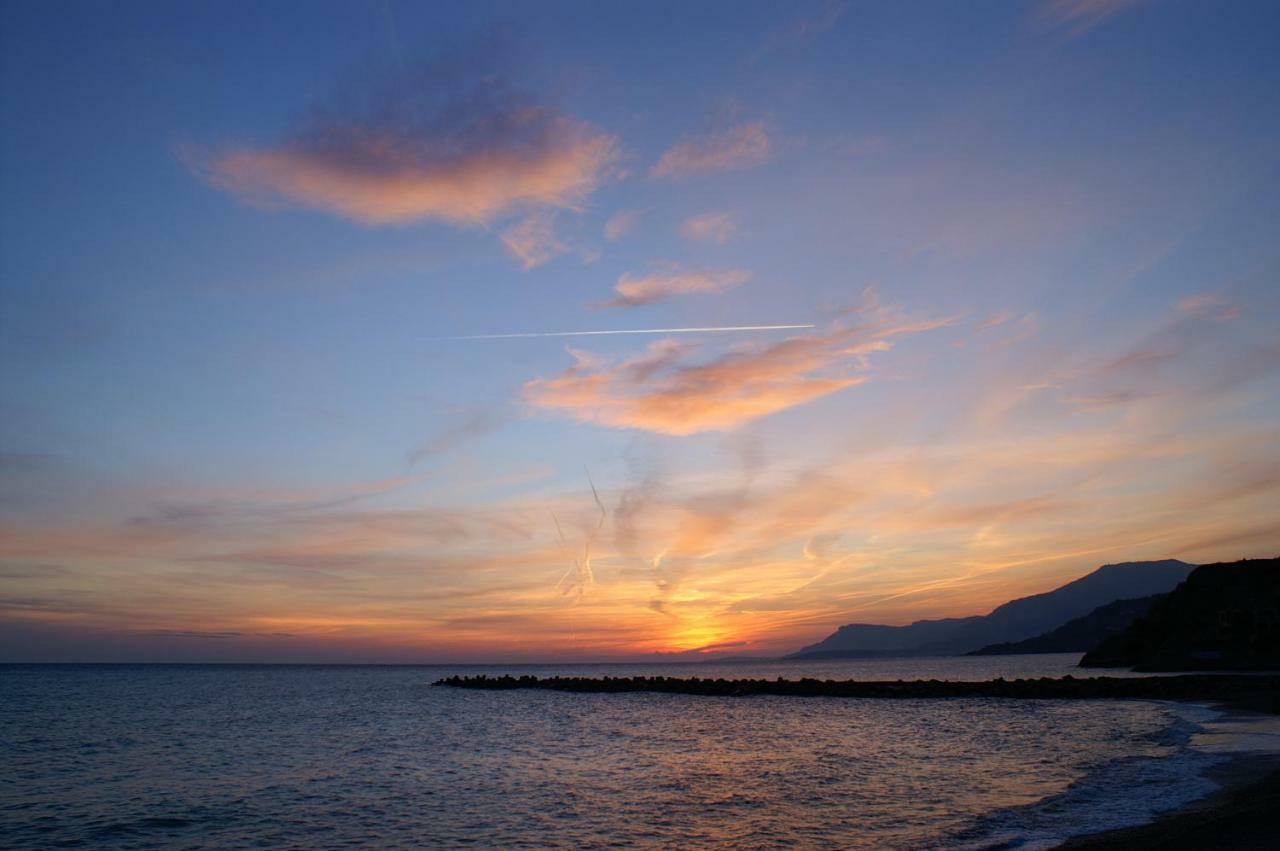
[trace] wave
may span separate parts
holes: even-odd
[[[972,827],[944,838],[929,847],[963,849],[967,851],[1006,849],[1032,850],[1054,848],[1072,837],[1148,823],[1164,812],[1181,808],[1218,790],[1220,785],[1207,776],[1208,770],[1227,761],[1228,757],[1193,747],[1193,738],[1206,729],[1205,725],[1222,714],[1195,704],[1168,704],[1170,724],[1150,737],[1149,742],[1158,753],[1113,759],[1088,768],[1085,774],[1063,791],[1032,804],[999,810],[978,819]]]

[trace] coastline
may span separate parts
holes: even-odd
[[[1155,820],[1145,824],[1074,837],[1055,847],[1061,851],[1116,851],[1148,848],[1193,851],[1208,848],[1227,848],[1248,851],[1274,848],[1276,837],[1276,811],[1280,801],[1280,753],[1240,753],[1230,755],[1228,761],[1209,770],[1208,777],[1221,786],[1219,790],[1186,806],[1161,814]]]
[[[1206,796],[1160,814],[1147,823],[1075,836],[1054,847],[1065,850],[1115,851],[1148,848],[1192,851],[1205,848],[1268,849],[1275,847],[1275,815],[1280,805],[1280,744],[1280,709],[1273,700],[1198,705],[1224,714],[1198,734],[1197,749],[1226,757],[1226,761],[1207,770],[1204,775],[1220,788]],[[1258,737],[1272,738],[1267,744],[1257,742]]]

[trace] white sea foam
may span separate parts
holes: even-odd
[[[1190,743],[1193,748],[1206,753],[1227,754],[1261,753],[1280,754],[1280,717],[1249,713],[1217,713],[1216,717],[1202,722],[1202,729],[1194,734]]]
[[[1094,766],[1065,790],[1033,804],[1006,809],[981,818],[973,828],[952,836],[935,846],[965,849],[1051,849],[1072,837],[1145,824],[1166,812],[1186,806],[1218,790],[1221,786],[1207,775],[1210,768],[1224,763],[1232,755],[1248,753],[1280,753],[1280,719],[1262,715],[1227,713],[1202,704],[1164,703],[1171,722],[1167,728],[1150,737],[1159,752],[1116,759]]]

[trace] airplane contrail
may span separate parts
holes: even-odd
[[[531,338],[618,335],[695,333],[714,332],[744,332],[782,330],[809,329],[817,327],[813,324],[786,324],[782,325],[756,325],[642,329],[568,331],[554,332],[532,332],[459,336],[436,338],[442,340],[483,340]]]

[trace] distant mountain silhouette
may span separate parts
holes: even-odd
[[[906,626],[852,624],[843,626],[823,641],[804,648],[786,658],[795,659],[863,658],[891,656],[958,655],[996,643],[1020,641],[1048,632],[1103,605],[1122,599],[1129,599],[1168,592],[1189,575],[1196,566],[1176,560],[1164,560],[1106,565],[1081,578],[1048,592],[1008,602],[986,615],[947,619],[918,621]]]
[[[1088,614],[1072,620],[1049,632],[1021,641],[992,644],[965,655],[1005,655],[1022,654],[1084,652],[1091,650],[1107,638],[1122,632],[1138,618],[1146,614],[1154,603],[1166,595],[1158,594],[1140,598],[1120,600],[1097,608]]]
[[[1083,657],[1082,667],[1132,667],[1146,671],[1228,670],[1280,670],[1280,559],[1273,558],[1204,565],[1193,571],[1186,581],[1153,605],[1149,612],[1121,633],[1106,640]]]

